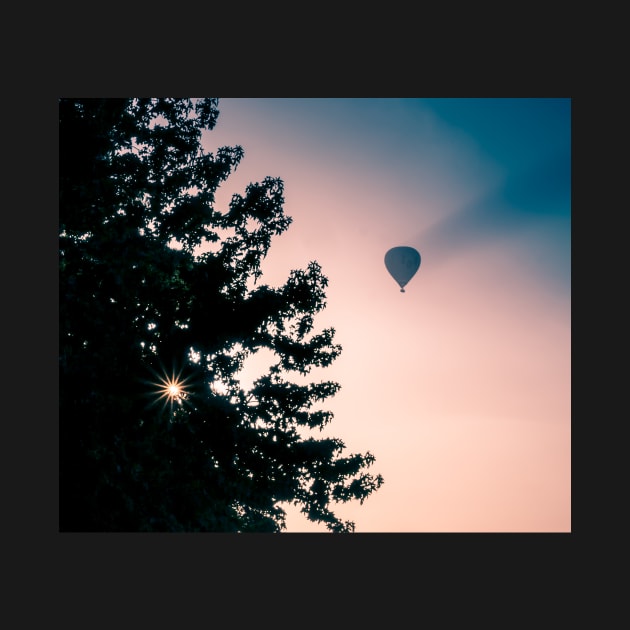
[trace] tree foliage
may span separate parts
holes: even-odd
[[[341,351],[332,329],[315,332],[314,316],[325,307],[327,280],[317,262],[291,272],[284,286],[274,288],[261,283],[261,265],[274,236],[286,231],[292,220],[283,213],[283,181],[273,177],[251,184],[222,211],[215,207],[215,192],[244,158],[242,147],[221,147],[213,154],[203,150],[202,133],[213,130],[219,114],[218,99],[64,99],[60,99],[59,344],[60,436],[60,530],[65,531],[169,531],[278,532],[285,528],[284,502],[296,504],[311,521],[323,522],[330,532],[354,531],[354,523],[335,516],[334,503],[363,500],[382,485],[383,477],[366,472],[375,459],[370,453],[347,455],[342,440],[312,436],[333,419],[320,405],[338,391],[339,383],[294,378],[331,364]],[[245,392],[238,377],[247,359],[264,349],[274,354],[275,363]]]

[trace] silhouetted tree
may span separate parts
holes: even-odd
[[[214,128],[219,114],[218,99],[65,99],[60,100],[59,342],[60,438],[60,530],[65,531],[170,531],[279,532],[286,526],[282,502],[294,502],[308,518],[335,532],[354,531],[354,522],[339,520],[330,506],[336,502],[362,501],[383,484],[383,477],[366,472],[375,459],[370,453],[342,456],[346,445],[339,439],[315,439],[310,433],[328,424],[333,415],[317,406],[338,391],[339,383],[290,381],[291,374],[307,375],[313,366],[328,366],[341,352],[332,328],[314,333],[314,317],[325,305],[326,278],[317,262],[292,272],[282,288],[257,283],[272,237],[286,230],[292,220],[283,213],[283,181],[271,177],[247,186],[244,196],[235,194],[224,213],[215,209],[215,191],[243,159],[242,147],[221,147],[213,154],[202,150],[201,134]],[[237,379],[246,359],[266,348],[278,359],[246,392]]]

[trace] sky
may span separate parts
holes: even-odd
[[[315,259],[328,279],[326,308],[315,318],[315,333],[332,326],[343,353],[330,367],[313,370],[307,381],[334,380],[342,389],[321,406],[335,413],[332,423],[312,437],[336,436],[345,442],[344,454],[371,452],[376,459],[369,472],[383,474],[385,484],[364,501],[332,505],[337,516],[354,521],[356,533],[571,532],[571,99],[532,98],[379,99],[375,98],[220,99],[218,125],[204,136],[204,149],[214,153],[219,146],[242,146],[245,158],[217,193],[217,209],[226,209],[231,195],[268,176],[281,178],[285,186],[285,213],[294,219],[288,230],[273,239],[258,282],[281,287],[292,269],[304,268]],[[385,252],[395,246],[412,246],[421,253],[421,266],[402,293],[384,265]],[[312,523],[287,504],[287,532],[326,532],[324,525]],[[272,362],[261,353],[245,367],[241,382],[246,386]]]

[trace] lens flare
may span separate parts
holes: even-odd
[[[150,397],[149,408],[162,402],[162,412],[169,408],[171,415],[186,402],[190,394],[186,383],[187,379],[182,378],[181,371],[177,372],[173,369],[170,374],[166,370],[162,369],[161,374],[150,368],[154,375],[154,380],[146,380],[145,382],[152,387],[146,394]]]
[[[163,384],[161,388],[162,392],[161,397],[167,396],[172,401],[178,401],[185,397],[186,391],[183,382],[178,379],[180,378],[167,378],[161,382]]]
[[[187,393],[185,382],[180,375],[172,375],[159,378],[160,387],[158,391],[159,395],[159,399],[164,399],[172,404],[176,402],[180,404],[185,400]]]

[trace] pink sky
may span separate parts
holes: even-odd
[[[336,415],[323,434],[343,439],[347,454],[369,451],[377,458],[370,471],[383,474],[385,484],[363,503],[338,504],[336,514],[355,521],[357,532],[571,532],[571,366],[570,187],[547,176],[557,165],[564,174],[570,141],[570,103],[567,99],[497,100],[486,103],[408,99],[220,99],[218,124],[205,140],[208,152],[222,145],[242,145],[246,156],[220,191],[217,203],[225,205],[233,192],[243,193],[247,183],[278,175],[285,183],[285,211],[294,221],[286,233],[273,240],[261,281],[276,287],[284,283],[290,270],[317,259],[329,279],[327,307],[316,319],[316,332],[332,325],[344,352],[331,367],[310,373],[309,380],[336,380],[342,390],[322,406]],[[387,272],[382,259],[390,246],[413,245],[422,255],[421,268],[402,293]],[[287,532],[325,532],[325,527],[311,523],[288,505]],[[254,376],[266,358],[261,355],[243,376],[243,383]]]

